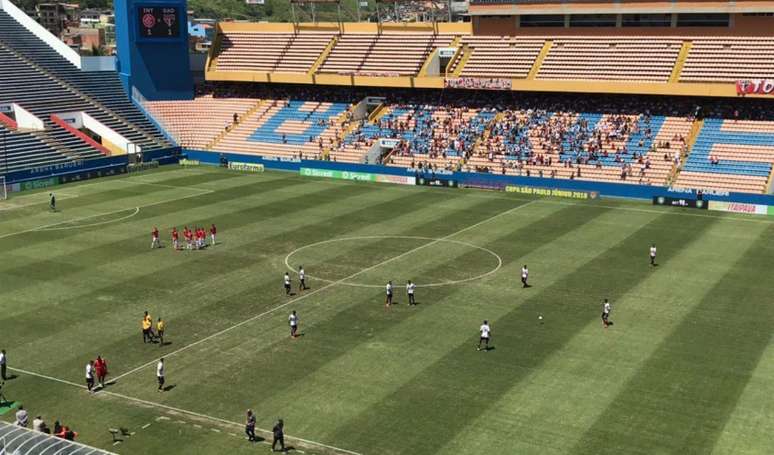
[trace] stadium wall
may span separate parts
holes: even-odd
[[[580,192],[597,193],[601,196],[651,200],[655,197],[688,198],[696,198],[696,192],[689,190],[651,186],[558,179],[531,177],[507,176],[502,175],[464,172],[454,172],[449,174],[438,174],[437,177],[454,180],[461,185],[475,187],[495,189],[503,189],[507,186],[523,186],[550,189],[557,189]],[[403,168],[377,165],[342,163],[327,161],[270,158],[264,158],[259,156],[184,149],[183,153],[188,159],[211,165],[219,165],[221,155],[231,162],[239,162],[261,164],[267,169],[297,172],[302,168],[308,168],[349,172],[402,176],[415,176],[414,171]],[[721,192],[710,194],[705,192],[703,196],[704,200],[710,200],[774,206],[774,195],[768,194],[727,193]]]

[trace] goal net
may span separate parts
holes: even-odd
[[[0,176],[0,200],[6,200],[8,196],[8,193],[6,185],[6,180],[5,176]]]

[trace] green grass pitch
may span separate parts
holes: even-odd
[[[396,186],[312,179],[286,173],[243,174],[217,168],[172,168],[57,187],[59,212],[47,211],[47,191],[17,194],[0,206],[0,348],[7,349],[12,376],[2,391],[50,424],[57,418],[80,432],[79,441],[124,454],[269,453],[268,445],[245,442],[242,425],[245,410],[252,407],[263,430],[284,417],[289,446],[310,454],[774,454],[774,344],[774,222],[770,219],[656,207],[633,201],[536,199],[504,193]],[[218,244],[203,251],[174,251],[170,246],[169,228],[213,224],[218,226]],[[99,354],[108,359],[113,384],[92,396],[84,388],[84,366]],[[143,344],[139,325],[143,310],[167,320],[167,345]],[[304,264],[311,289],[287,298],[281,280],[286,270]],[[477,352],[478,328],[484,318],[493,326],[492,351]],[[154,366],[159,356],[166,356],[168,392],[157,393]],[[287,319],[291,309],[299,313],[303,336],[290,340]],[[389,278],[395,283],[397,305],[386,311],[383,286]],[[613,303],[612,327],[604,329],[599,315],[604,297]],[[407,278],[417,282],[417,307],[408,307],[404,289]],[[125,428],[132,434],[114,446],[108,428]],[[150,250],[152,226],[160,228],[164,248]],[[518,273],[527,263],[532,287],[522,290]],[[657,243],[659,267],[649,267],[648,247]]]

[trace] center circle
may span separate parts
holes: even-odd
[[[364,288],[383,288],[387,282],[379,284],[351,282],[349,278],[354,279],[361,274],[378,268],[382,265],[392,261],[396,258],[412,255],[413,251],[427,248],[432,244],[443,243],[480,251],[491,257],[496,261],[496,265],[488,271],[473,276],[460,279],[416,284],[418,288],[438,287],[461,284],[482,279],[499,271],[503,264],[502,258],[496,253],[490,249],[463,241],[440,238],[417,236],[387,235],[373,235],[371,236],[354,236],[330,239],[305,245],[290,252],[285,258],[285,266],[292,272],[297,273],[297,269],[291,265],[291,258],[307,250],[321,246],[335,243],[368,240],[396,240],[423,241],[428,242],[385,260],[380,263],[370,265],[360,271],[340,279],[328,279],[306,273],[308,278],[327,283]]]

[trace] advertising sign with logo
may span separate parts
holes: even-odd
[[[750,94],[767,95],[774,95],[774,79],[757,79],[753,80],[738,80],[736,83],[736,87],[737,95],[742,96]]]
[[[453,47],[441,47],[443,48],[438,48],[439,57],[442,58],[453,58],[457,51],[457,48]]]
[[[417,185],[431,186],[444,187],[457,188],[459,185],[457,180],[452,179],[448,178],[430,177],[418,177],[416,181]]]
[[[531,187],[527,186],[517,186],[507,185],[504,191],[509,192],[532,195],[555,197],[586,200],[587,199],[595,199],[600,195],[596,192],[592,192],[556,189]]]
[[[690,208],[699,209],[708,209],[708,205],[706,201],[686,198],[679,198],[660,196],[654,196],[653,199],[653,205],[664,205],[669,206]]]
[[[228,162],[228,168],[232,170],[247,172],[253,172],[257,173],[264,172],[264,165],[262,164],[251,163],[239,162]]]
[[[410,185],[414,185],[416,180],[415,177],[358,172],[335,170],[331,170],[311,168],[302,168],[300,170],[300,175],[311,177],[318,177],[358,181],[401,184]]]
[[[769,214],[771,207],[765,205],[719,201],[709,201],[709,210],[735,213],[739,213],[763,215]]]

